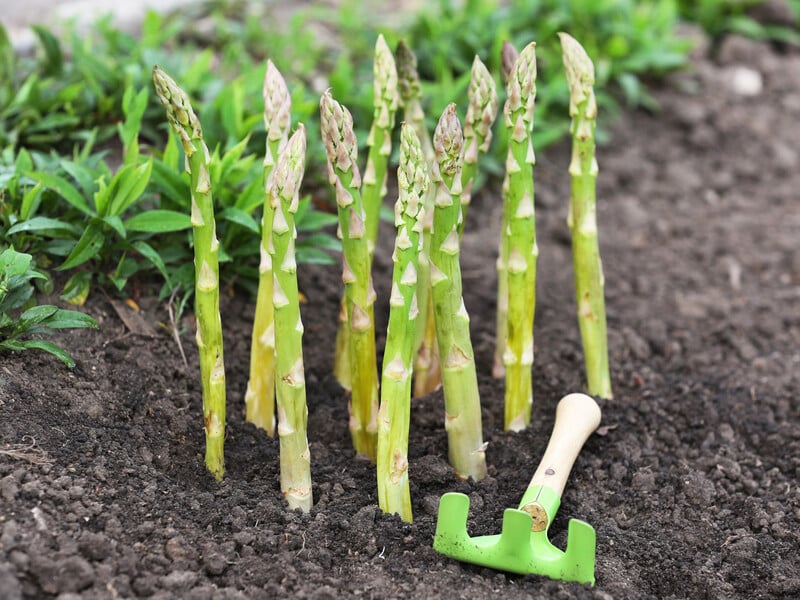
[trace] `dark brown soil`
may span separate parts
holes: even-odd
[[[595,589],[464,565],[435,553],[431,547],[438,499],[446,491],[464,491],[472,497],[471,533],[498,533],[503,508],[515,506],[546,445],[558,398],[583,387],[582,357],[574,306],[570,249],[566,224],[568,147],[541,152],[536,170],[540,257],[537,307],[534,424],[526,433],[502,433],[502,382],[490,379],[495,305],[494,257],[501,209],[497,194],[483,193],[470,213],[463,254],[466,296],[478,358],[490,476],[479,483],[457,481],[447,463],[441,391],[414,403],[412,413],[410,470],[415,523],[406,524],[377,510],[374,468],[352,456],[344,395],[329,373],[340,286],[337,269],[302,267],[309,417],[315,509],[308,515],[286,512],[278,486],[278,443],[243,421],[242,397],[246,385],[252,305],[237,296],[223,303],[229,396],[226,478],[218,485],[204,472],[200,393],[191,322],[183,338],[191,364],[185,369],[175,344],[162,330],[153,338],[132,335],[99,293],[87,308],[101,322],[100,332],[78,332],[58,338],[79,360],[74,372],[41,354],[3,355],[0,370],[0,450],[32,439],[50,462],[41,465],[0,453],[0,598],[63,598],[438,598],[771,598],[800,596],[800,407],[795,396],[800,385],[800,164],[800,55],[730,38],[713,61],[700,59],[692,71],[674,78],[657,93],[663,112],[628,114],[612,128],[613,143],[600,149],[599,214],[605,271],[615,401],[603,403],[605,434],[592,436],[575,466],[551,537],[563,546],[569,517],[583,518],[597,528],[597,584]],[[391,231],[388,227],[378,256],[379,330],[384,329]],[[749,75],[762,75],[765,89],[749,97],[734,90]],[[154,324],[167,319],[165,307],[145,299],[143,316]]]

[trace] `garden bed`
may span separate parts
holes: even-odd
[[[86,309],[100,322],[100,331],[77,331],[57,338],[78,361],[73,372],[43,354],[3,355],[0,377],[0,584],[2,598],[79,597],[242,598],[440,597],[767,598],[800,596],[800,407],[795,396],[800,385],[800,168],[800,55],[731,36],[714,59],[696,58],[692,71],[675,76],[655,93],[662,112],[625,114],[611,129],[612,143],[599,148],[598,208],[605,272],[614,401],[603,403],[603,425],[578,458],[550,536],[563,548],[568,517],[582,518],[597,528],[597,584],[594,590],[532,576],[513,576],[454,562],[431,549],[438,499],[446,491],[463,491],[472,497],[471,534],[499,533],[503,508],[516,505],[546,445],[559,397],[583,389],[583,362],[574,305],[569,233],[566,226],[568,146],[562,145],[540,153],[535,170],[539,255],[533,426],[523,433],[502,433],[502,382],[491,379],[495,310],[495,259],[501,208],[498,190],[483,190],[471,207],[462,254],[466,306],[470,313],[483,406],[489,477],[478,483],[457,481],[448,465],[441,391],[413,402],[409,457],[414,524],[379,512],[373,466],[353,457],[347,425],[346,397],[330,373],[341,283],[338,268],[300,265],[311,452],[315,507],[309,515],[286,512],[278,482],[278,443],[243,420],[253,304],[240,295],[226,296],[222,305],[229,401],[225,480],[218,485],[205,470],[199,377],[191,323],[185,322],[186,368],[174,340],[159,324],[168,320],[166,308],[148,296],[138,299],[153,335],[134,334],[103,295],[95,292]],[[383,346],[391,262],[391,226],[387,224],[376,258],[378,348]],[[8,453],[13,445],[36,441],[21,457]]]

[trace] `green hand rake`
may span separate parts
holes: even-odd
[[[469,497],[459,493],[446,493],[440,501],[434,547],[438,552],[458,560],[518,574],[537,574],[560,580],[594,584],[596,533],[589,524],[575,519],[569,520],[566,550],[562,551],[549,541],[548,530],[560,505],[560,499],[571,469],[584,443],[600,423],[601,411],[596,402],[587,395],[576,393],[563,397],[557,407],[554,428],[544,455],[517,509],[507,508],[504,513],[502,531],[499,535],[471,537],[467,534],[466,525],[469,507]]]

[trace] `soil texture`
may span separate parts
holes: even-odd
[[[800,149],[800,54],[731,36],[711,55],[696,58],[691,70],[672,77],[655,93],[661,112],[628,112],[610,128],[611,143],[599,148],[599,224],[605,271],[614,400],[602,402],[603,426],[586,444],[569,481],[550,538],[563,549],[568,518],[582,518],[597,529],[596,588],[460,564],[432,550],[438,500],[445,491],[462,491],[471,497],[470,533],[498,534],[504,508],[516,506],[544,450],[560,396],[584,388],[582,354],[575,310],[567,213],[569,148],[566,144],[540,153],[535,170],[539,257],[533,426],[521,433],[502,432],[503,382],[491,378],[495,315],[495,263],[501,208],[497,190],[483,190],[470,211],[462,254],[465,295],[477,358],[490,475],[481,482],[458,481],[448,465],[441,390],[413,403],[410,448],[413,525],[378,511],[374,467],[354,457],[349,438],[345,395],[330,373],[340,290],[339,268],[300,266],[300,285],[308,301],[303,306],[314,502],[310,515],[286,511],[278,485],[278,442],[243,421],[253,303],[237,294],[223,302],[229,404],[225,479],[219,485],[204,471],[201,400],[192,322],[187,319],[182,340],[190,363],[185,368],[176,343],[158,324],[168,321],[166,307],[145,296],[140,315],[153,326],[154,335],[134,334],[99,292],[86,308],[101,324],[100,330],[69,333],[57,338],[79,362],[72,372],[47,355],[4,353],[0,367],[0,598],[26,598],[396,598],[800,598],[800,405],[796,396],[800,383]],[[387,223],[377,255],[378,347],[384,344],[392,232]]]

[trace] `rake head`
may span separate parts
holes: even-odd
[[[505,510],[503,519],[502,532],[498,535],[470,537],[466,529],[469,506],[469,497],[459,493],[446,493],[440,500],[437,525],[434,542],[434,549],[443,554],[461,561],[518,574],[536,574],[559,580],[594,584],[596,533],[590,525],[582,521],[573,519],[569,521],[567,546],[564,552],[549,542],[546,529],[532,532],[532,516],[528,512],[510,508]]]

